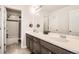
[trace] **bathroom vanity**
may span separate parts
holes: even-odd
[[[40,35],[41,34],[35,33],[33,34],[33,33],[30,33],[30,34],[29,33],[26,33],[26,45],[28,49],[30,50],[32,53],[34,53],[34,54],[75,54],[75,52],[68,50],[60,46],[58,46],[59,45],[49,42],[49,40],[51,40],[51,39],[48,39],[48,41],[47,40],[45,40],[45,37],[46,39],[48,38],[46,38],[47,35],[43,34],[43,35]],[[38,35],[40,35],[40,37],[37,37]],[[62,43],[61,41],[60,43]],[[33,36],[34,35],[34,36]],[[44,36],[43,36],[44,35]],[[64,43],[63,44],[64,44]]]
[[[65,11],[64,7],[63,9],[54,11],[54,12],[44,14],[43,12],[41,16],[41,13],[39,14],[40,16],[34,15],[34,22],[35,20],[34,24],[33,29],[31,32],[27,31],[26,34],[26,40],[27,48],[31,50],[30,51],[34,53],[38,53],[43,54],[43,53],[50,54],[48,53],[57,54],[69,54],[78,53],[79,55],[79,9],[74,9],[73,11],[73,7],[70,11],[70,9],[67,10],[69,11]],[[35,25],[39,24],[40,25],[39,28]],[[44,20],[40,22],[39,20]],[[38,33],[40,32],[45,32],[43,33]],[[52,34],[49,33],[51,32]],[[72,7],[68,7],[70,8]]]

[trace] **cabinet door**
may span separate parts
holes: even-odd
[[[39,39],[37,38],[33,38],[34,42],[33,40],[33,52],[37,54],[41,53],[40,52],[40,46]]]
[[[33,41],[34,40],[30,39],[30,47],[29,47],[32,53],[33,49]]]
[[[40,52],[40,45],[38,43],[34,42],[33,43],[33,51],[35,54],[39,54]]]
[[[52,52],[43,46],[41,46],[41,54],[52,54]]]
[[[28,37],[26,37],[26,43],[28,50],[30,47],[30,41]]]
[[[27,34],[26,35],[26,41],[27,49],[28,47],[31,51],[32,53],[33,47],[33,37],[31,35]]]

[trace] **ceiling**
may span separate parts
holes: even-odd
[[[42,5],[41,10],[41,11],[46,12],[52,12],[58,9],[63,8],[69,6],[67,5]]]

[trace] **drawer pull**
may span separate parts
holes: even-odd
[[[0,48],[1,50],[1,45]]]
[[[68,32],[73,32],[71,30]]]

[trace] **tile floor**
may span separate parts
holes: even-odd
[[[6,51],[5,55],[6,54],[30,54],[31,52],[26,48],[21,48],[20,45],[21,47],[20,43],[13,43],[15,44],[8,45]]]

